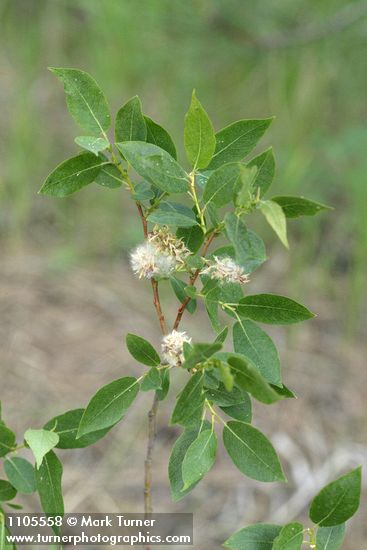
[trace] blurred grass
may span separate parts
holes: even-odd
[[[335,212],[289,225],[294,256],[290,270],[290,279],[301,281],[307,266],[316,262],[320,265],[319,286],[340,301],[347,318],[346,327],[351,335],[355,331],[363,298],[367,252],[366,184],[367,162],[366,90],[367,72],[366,37],[367,3],[338,0],[282,0],[278,1],[208,0],[141,0],[138,4],[131,0],[0,0],[2,31],[0,40],[1,98],[0,238],[3,249],[11,251],[29,247],[46,251],[56,266],[67,266],[77,257],[116,257],[140,237],[140,231],[133,221],[131,205],[123,193],[91,187],[66,200],[50,200],[35,195],[41,182],[54,165],[76,151],[72,138],[81,133],[67,114],[61,86],[46,69],[49,65],[78,67],[92,73],[105,90],[114,110],[136,93],[140,94],[147,113],[161,122],[174,136],[183,160],[182,140],[183,118],[194,86],[218,129],[237,118],[276,116],[276,120],[262,145],[274,144],[279,166],[273,193],[304,195],[335,205]],[[302,39],[308,24],[316,31],[312,39]],[[332,24],[337,12],[342,23],[339,29]],[[343,277],[342,293],[334,280]],[[353,14],[362,8],[361,15],[353,20]]]

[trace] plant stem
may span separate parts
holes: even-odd
[[[158,395],[155,392],[153,403],[148,415],[148,435],[147,450],[145,462],[145,471],[144,494],[144,506],[145,514],[147,515],[151,514],[153,510],[152,503],[152,495],[151,491],[152,485],[152,461],[157,429],[157,414],[159,403]],[[146,549],[149,550],[149,545]]]
[[[152,277],[151,282],[151,283],[153,291],[153,301],[157,314],[161,329],[163,335],[167,334],[167,327],[164,315],[161,306],[158,287],[158,281],[157,281],[153,278]]]

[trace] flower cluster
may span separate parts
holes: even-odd
[[[207,263],[207,267],[200,272],[209,276],[210,278],[215,279],[223,283],[234,283],[245,284],[249,282],[249,276],[245,272],[244,268],[238,265],[232,258],[228,257],[223,257],[221,258],[214,256],[214,260],[208,261]]]
[[[165,362],[172,366],[180,366],[184,359],[183,351],[183,347],[184,343],[191,343],[191,339],[185,332],[181,332],[175,330],[163,337],[161,349],[162,349],[162,355]]]
[[[132,269],[139,278],[146,278],[150,279],[153,277],[167,278],[184,264],[186,258],[190,253],[182,241],[172,234],[166,228],[154,230],[149,236],[147,240],[142,244],[138,245],[130,255],[130,261]]]

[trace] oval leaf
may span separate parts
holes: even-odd
[[[268,324],[288,324],[300,322],[316,316],[308,310],[308,309],[291,299],[283,296],[272,294],[260,294],[247,296],[240,301],[236,309],[238,314],[242,317],[252,319],[252,320]]]
[[[60,79],[64,86],[67,105],[70,113],[76,121],[81,126],[87,131],[97,135],[106,131],[109,127],[111,122],[111,118],[106,98],[96,82],[90,75],[83,71],[70,68],[50,68],[51,71]]]
[[[145,365],[150,366],[156,366],[160,364],[160,358],[158,354],[152,345],[148,341],[141,337],[130,333],[126,337],[126,341],[127,347],[131,355],[139,362]]]
[[[101,158],[96,156],[92,153],[87,152],[71,158],[63,162],[53,170],[46,179],[43,185],[39,191],[40,194],[57,197],[64,197],[69,195],[92,183],[99,173],[102,165],[108,164]]]
[[[273,120],[273,118],[258,120],[241,120],[233,123],[223,129],[216,134],[216,148],[212,159],[208,167],[209,170],[213,170],[227,163],[232,162],[240,161],[253,150],[260,139]]]
[[[277,455],[270,441],[258,430],[249,424],[237,421],[229,421],[224,428],[223,435],[223,439],[226,450],[234,463],[242,473],[253,479],[265,482],[286,481]]]
[[[138,141],[131,141],[133,142],[117,143],[116,145],[123,156],[132,166],[137,173],[160,189],[169,193],[180,193],[188,190],[188,176],[181,166],[165,151],[159,147],[155,145]]]
[[[77,439],[81,438],[83,435],[107,428],[114,425],[122,419],[127,410],[131,405],[139,391],[139,386],[135,377],[125,377],[114,381],[103,387],[93,396],[83,414],[79,427],[77,435]]]
[[[216,140],[213,128],[210,120],[206,112],[197,98],[193,90],[190,108],[185,117],[184,140],[187,157],[194,170],[206,168],[212,158],[216,144]]]
[[[309,514],[312,521],[322,527],[330,527],[341,524],[353,516],[359,507],[361,491],[361,466],[340,477],[323,488],[312,501]]]
[[[33,465],[25,459],[20,457],[8,457],[4,463],[4,470],[10,482],[16,489],[19,493],[29,494],[33,493],[36,489],[35,471]]]
[[[115,138],[117,142],[128,141],[146,141],[147,129],[145,120],[142,111],[141,101],[138,96],[135,96],[126,103],[118,112],[116,116],[115,131]]]

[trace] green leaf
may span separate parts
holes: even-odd
[[[8,457],[4,463],[4,470],[9,481],[16,489],[19,493],[29,494],[33,493],[36,489],[35,470],[32,464],[25,459],[20,457]]]
[[[152,212],[147,218],[148,221],[161,225],[165,225],[179,227],[191,227],[198,224],[196,217],[192,210],[186,206],[178,203],[166,202],[162,202],[157,209]]]
[[[280,387],[273,384],[270,384],[273,389],[281,396],[284,398],[297,398],[296,394],[286,386],[284,384]]]
[[[230,364],[232,372],[234,375],[236,384],[243,389],[248,392],[261,402],[267,404],[272,404],[283,398],[283,396],[273,389],[264,377],[260,373],[259,371],[248,358],[232,356],[228,359],[228,363]]]
[[[191,284],[187,285],[185,285],[183,289],[187,297],[189,297],[193,299],[195,299],[197,295],[197,290],[195,286],[191,286]]]
[[[209,429],[201,432],[195,440],[191,444],[187,450],[182,465],[182,476],[184,484],[183,490],[190,488],[201,480],[211,468],[215,462],[217,446],[217,440],[216,435],[213,429]]]
[[[147,391],[161,389],[162,383],[160,372],[156,367],[152,367],[148,372],[144,378],[141,384],[141,390],[143,391]]]
[[[79,190],[93,182],[96,178],[100,171],[102,166],[108,164],[101,158],[96,156],[92,153],[84,152],[63,162],[52,171],[46,179],[39,192],[39,194],[57,197],[65,197]]]
[[[146,141],[147,129],[145,120],[142,111],[141,101],[138,96],[135,96],[122,106],[116,115],[115,132],[115,139],[117,142],[130,141]]]
[[[279,534],[274,541],[273,550],[301,550],[303,542],[303,531],[304,529],[302,524],[297,522],[293,522],[288,524],[284,526]]]
[[[136,378],[132,377],[125,377],[116,380],[104,386],[93,396],[83,414],[79,427],[77,435],[77,439],[89,433],[104,429],[114,425],[121,420],[137,396],[139,388]]]
[[[203,195],[203,201],[206,206],[209,202],[210,203],[219,208],[230,202],[233,199],[235,190],[240,176],[240,168],[238,163],[231,163],[220,167],[211,174],[206,184]]]
[[[188,297],[185,291],[186,285],[183,281],[175,277],[170,277],[170,281],[172,288],[174,291],[176,296],[181,303]],[[197,305],[196,299],[192,298],[187,304],[186,308],[191,314],[195,312]]]
[[[235,352],[242,354],[252,360],[253,364],[257,367],[262,375],[270,383],[276,385],[281,385],[280,362],[277,350],[271,338],[258,326],[250,320],[244,319],[236,323],[233,327],[233,342]]]
[[[116,145],[121,153],[139,175],[163,191],[170,193],[181,193],[188,190],[188,176],[181,166],[164,150],[153,144],[136,141],[131,142],[117,143]]]
[[[225,326],[217,336],[216,335],[215,342],[218,343],[224,344],[225,341],[227,337],[229,331],[228,326]]]
[[[159,400],[162,401],[164,400],[168,393],[170,385],[170,373],[169,368],[165,368],[160,370],[161,376],[161,389],[157,389],[156,393]]]
[[[322,527],[330,527],[344,523],[355,514],[359,506],[361,491],[361,467],[358,467],[325,486],[316,496],[311,503],[309,515],[312,521]]]
[[[0,501],[4,502],[12,500],[16,496],[17,492],[17,490],[8,481],[4,480],[0,480]]]
[[[271,201],[277,203],[282,209],[284,213],[287,218],[296,218],[302,216],[312,216],[324,210],[332,210],[333,208],[318,202],[307,199],[303,197],[287,196],[278,196],[276,197],[272,197]]]
[[[45,456],[40,468],[35,471],[37,488],[40,498],[43,511],[48,515],[63,515],[64,511],[64,507],[61,484],[63,470],[62,465],[58,458],[52,450]]]
[[[154,199],[155,195],[155,194],[150,183],[142,181],[135,185],[134,190],[134,191],[131,196],[136,201],[142,201]]]
[[[182,464],[187,451],[191,444],[195,441],[202,430],[207,430],[211,428],[209,422],[204,421],[202,426],[200,425],[194,427],[186,428],[176,441],[173,446],[169,460],[168,471],[169,476],[172,500],[177,501],[184,497],[186,494],[194,488],[195,484],[183,491],[184,482],[182,476]]]
[[[218,388],[212,389],[208,389],[206,392],[206,396],[208,400],[214,403],[219,406],[223,406],[225,407],[238,404],[243,403],[248,399],[248,395],[243,391],[236,387],[233,388],[232,391],[227,391],[222,383]]]
[[[152,345],[148,341],[141,337],[130,333],[126,337],[126,343],[128,350],[133,357],[139,362],[145,365],[150,366],[156,366],[160,364],[160,358],[158,354]]]
[[[344,540],[346,528],[344,523],[336,526],[330,527],[322,527],[318,528],[316,535],[316,546],[317,550],[339,550]]]
[[[217,332],[221,331],[222,326],[219,320],[218,311],[218,303],[220,298],[221,290],[219,286],[216,281],[210,280],[213,285],[209,290],[202,291],[205,296],[205,307],[213,329]]]
[[[191,105],[185,117],[184,140],[187,157],[194,170],[197,169],[204,169],[209,163],[212,158],[216,145],[216,140],[213,127],[209,118],[206,112],[197,98],[194,90],[192,96]]]
[[[33,429],[29,429],[24,433],[24,438],[27,443],[31,449],[34,455],[36,460],[37,468],[39,469],[42,463],[44,456],[50,451],[57,445],[59,441],[59,437],[57,433],[50,431],[42,429],[35,430]]]
[[[95,443],[106,435],[113,426],[85,435],[76,440],[77,433],[81,419],[84,413],[84,409],[74,409],[53,418],[45,424],[44,429],[54,431],[59,437],[59,441],[56,446],[57,448],[64,449],[84,448]]]
[[[66,101],[70,113],[76,121],[81,126],[87,131],[97,135],[106,131],[109,127],[111,122],[111,118],[106,98],[96,82],[89,74],[80,70],[67,68],[49,68],[63,83],[66,96]]]
[[[188,228],[179,228],[176,234],[178,238],[182,239],[182,240],[186,246],[192,253],[196,253],[201,247],[203,243],[204,239],[204,234],[202,229],[199,225],[195,225]]]
[[[155,122],[151,118],[144,116],[146,124],[147,129],[147,133],[146,142],[154,144],[168,152],[176,161],[177,159],[177,154],[175,146],[173,141],[171,137],[167,131],[162,127]]]
[[[76,144],[85,149],[93,153],[97,156],[99,152],[103,151],[109,147],[109,142],[105,138],[90,136],[79,136],[75,138]]]
[[[241,317],[268,324],[288,324],[300,322],[316,316],[303,306],[289,298],[283,296],[272,294],[259,294],[247,296],[240,301],[237,308],[237,312]]]
[[[183,426],[191,426],[196,423],[200,423],[201,421],[205,397],[203,391],[203,372],[198,372],[192,376],[178,397],[171,419],[171,424],[179,424]]]
[[[221,406],[222,411],[230,417],[243,422],[251,423],[252,417],[252,406],[250,398],[246,392],[246,400],[245,402],[229,406]]]
[[[211,344],[199,343],[195,343],[192,347],[187,357],[185,355],[185,360],[182,366],[183,368],[190,369],[194,367],[198,364],[206,361],[213,355],[222,348],[222,344],[219,342],[215,342]]]
[[[14,448],[16,443],[16,437],[14,433],[8,428],[3,424],[0,424],[0,457],[4,456]]]
[[[262,264],[266,259],[266,253],[264,244],[260,237],[248,229],[243,221],[233,213],[227,213],[224,219],[227,236],[234,248],[235,252],[235,256],[237,263],[245,268],[246,272],[250,273]]]
[[[258,430],[249,424],[237,421],[229,421],[224,428],[223,435],[223,439],[226,450],[234,463],[242,473],[253,479],[264,482],[285,481],[284,475],[276,453],[270,441]]]
[[[230,366],[225,363],[220,361],[218,367],[220,375],[220,377],[227,392],[232,392],[234,388],[234,378],[231,371]]]
[[[259,208],[262,213],[267,221],[274,231],[282,243],[286,248],[289,248],[287,237],[286,218],[284,213],[281,207],[275,202],[271,200],[259,202]]]
[[[233,162],[240,161],[253,150],[274,118],[259,120],[241,120],[233,123],[223,129],[216,134],[216,148],[212,159],[208,167],[209,170],[213,170],[229,162]]]
[[[233,550],[272,550],[274,541],[282,529],[281,526],[270,524],[257,523],[244,528],[232,535],[229,539],[225,541],[224,546]]]
[[[270,148],[265,151],[259,155],[253,158],[247,165],[248,168],[256,167],[257,171],[254,180],[252,181],[254,193],[256,196],[258,192],[260,197],[262,197],[270,187],[274,178],[275,172],[275,160],[272,148]]]
[[[98,185],[112,189],[118,188],[122,186],[124,182],[122,178],[121,173],[118,169],[114,164],[103,164],[100,169],[100,170],[94,180]]]

